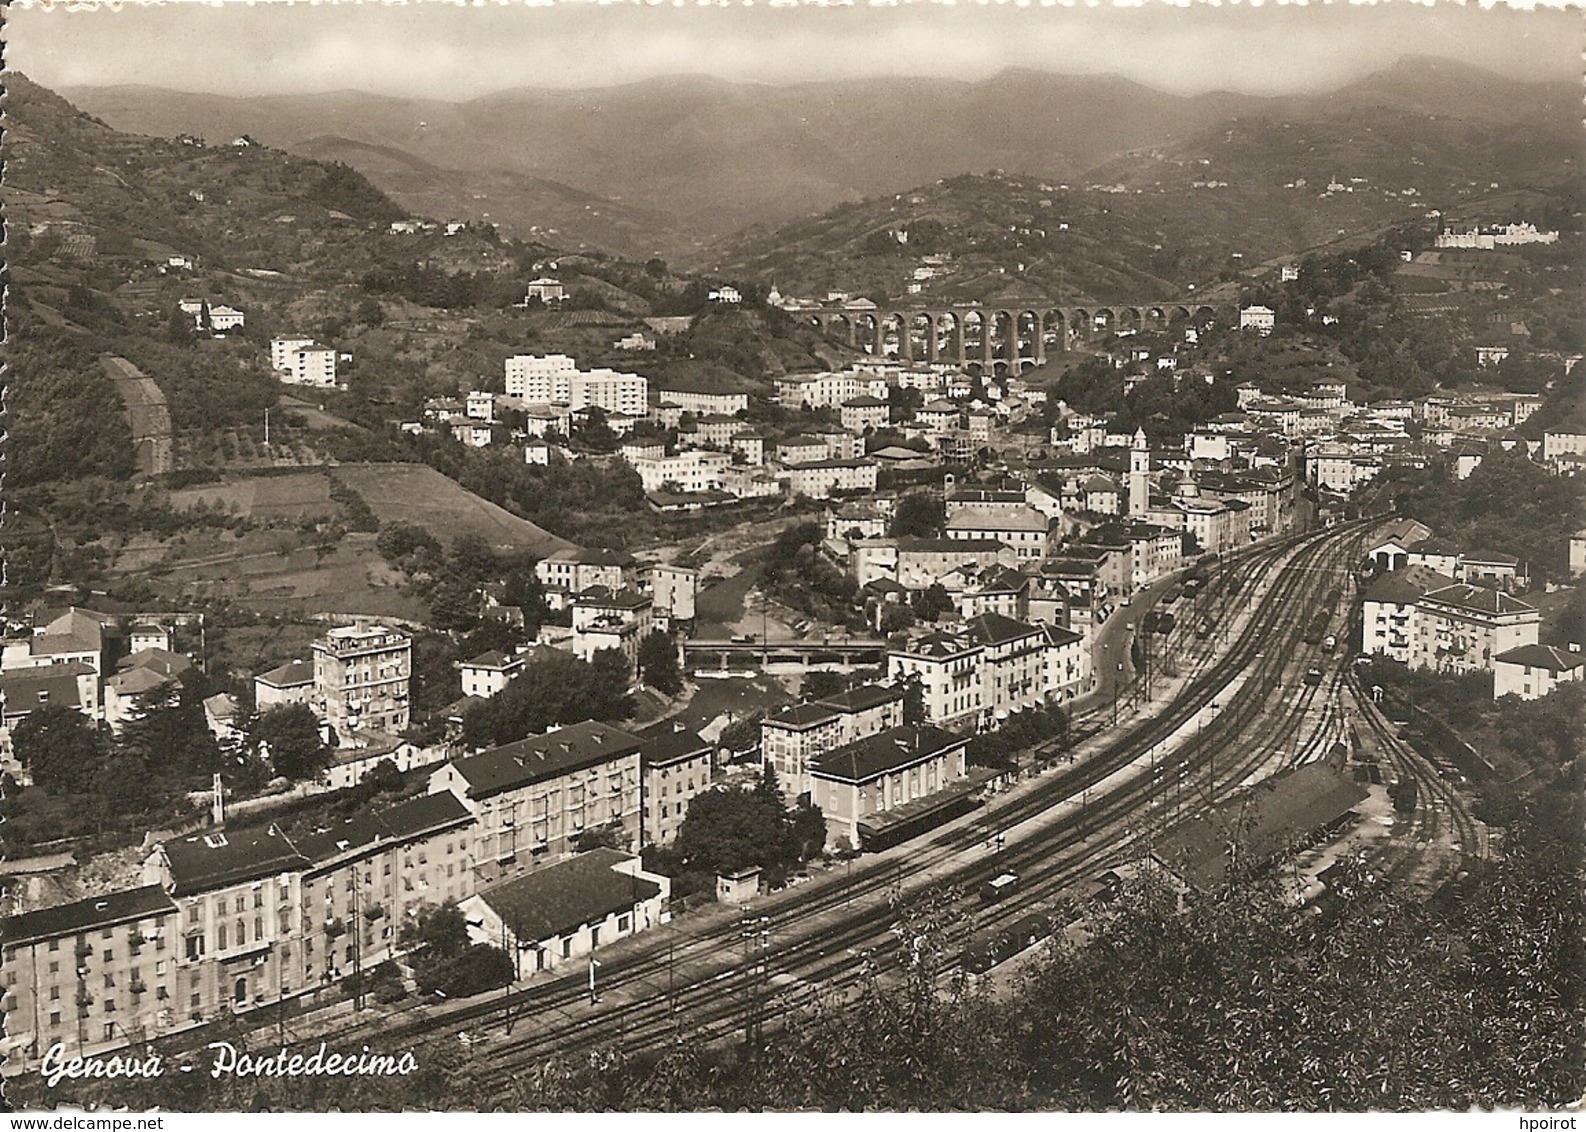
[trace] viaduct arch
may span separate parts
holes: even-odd
[[[1189,302],[1121,303],[1069,306],[1022,302],[1017,304],[871,307],[867,306],[801,312],[808,324],[855,347],[905,362],[952,362],[961,367],[977,366],[981,373],[1020,372],[1026,367],[1044,364],[1050,356],[1062,355],[1078,342],[1123,330],[1166,330],[1181,325],[1199,326],[1227,312],[1214,304]]]

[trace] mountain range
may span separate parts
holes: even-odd
[[[509,233],[641,257],[660,254],[697,268],[723,262],[723,242],[751,225],[769,229],[840,204],[909,190],[957,175],[995,170],[1053,180],[1073,179],[1141,152],[1199,145],[1244,120],[1288,121],[1295,130],[1346,124],[1364,111],[1408,124],[1450,120],[1471,125],[1478,141],[1506,128],[1548,129],[1577,147],[1578,92],[1567,83],[1520,83],[1447,60],[1411,58],[1340,89],[1320,94],[1267,97],[1228,93],[1177,96],[1113,76],[1076,76],[1013,69],[979,82],[899,77],[768,86],[681,75],[614,87],[566,90],[521,87],[462,102],[395,98],[352,91],[243,99],[141,86],[77,87],[62,92],[77,105],[122,130],[165,135],[192,133],[216,141],[244,134],[291,152],[349,163],[410,210],[438,216],[493,220]]]

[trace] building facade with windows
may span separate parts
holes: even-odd
[[[412,639],[405,633],[384,625],[366,623],[332,629],[313,645],[316,702],[324,720],[340,734],[366,729],[398,734],[407,728],[410,720],[409,699]]]
[[[537,868],[575,850],[583,832],[607,828],[631,840],[639,837],[641,817],[641,742],[631,734],[599,722],[586,721],[446,763],[430,774],[429,793],[451,792],[476,817],[470,856],[483,882]]]

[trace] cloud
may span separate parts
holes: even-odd
[[[743,82],[794,82],[887,75],[982,78],[1011,66],[1077,73],[1111,73],[1181,94],[1220,89],[1272,94],[1338,85],[1406,54],[1442,55],[1520,78],[1572,78],[1578,75],[1579,14],[1560,8],[1525,11],[1441,2],[1423,5],[1145,3],[1099,7],[1044,2],[822,6],[776,3],[715,5],[654,3],[600,4],[572,0],[545,4],[165,4],[86,8],[12,6],[8,29],[10,64],[49,86],[144,84],[239,95],[358,89],[393,95],[461,100],[517,86],[590,87],[693,72]]]

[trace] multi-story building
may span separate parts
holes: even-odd
[[[353,819],[296,843],[276,829],[215,830],[157,843],[143,864],[142,886],[6,919],[4,940],[6,1025],[12,1058],[30,1066],[57,1042],[68,1056],[109,1051],[309,991],[391,955],[397,926],[421,906],[459,900],[473,891],[473,872],[468,863],[470,812],[451,795],[429,796]]]
[[[902,725],[905,694],[902,688],[881,684],[866,684],[823,698],[818,705],[832,711],[839,719],[840,742],[847,743]]]
[[[1000,721],[1017,712],[1048,700],[1046,661],[1047,638],[1043,628],[1022,623],[996,613],[986,613],[972,619],[966,625],[966,638],[980,646],[979,661],[982,710],[990,721]]]
[[[508,358],[505,364],[505,387],[507,395],[530,403],[564,405],[574,412],[596,406],[606,412],[644,418],[648,412],[648,380],[640,375],[604,369],[580,370],[572,358],[565,355],[554,354],[545,356],[521,355]]]
[[[844,402],[863,396],[885,399],[887,395],[887,382],[885,377],[853,371],[809,374],[794,374],[776,379],[777,399],[780,404],[791,409],[840,407]]]
[[[411,638],[403,632],[384,625],[364,623],[331,629],[322,640],[314,642],[315,701],[324,720],[340,734],[365,729],[397,734],[409,727],[409,688],[411,673]]]
[[[1129,591],[1133,592],[1177,569],[1183,564],[1183,536],[1181,531],[1147,522],[1107,523],[1092,529],[1085,537],[1096,545],[1115,545],[1128,548],[1129,574]]]
[[[1047,697],[1063,701],[1072,699],[1088,690],[1092,681],[1092,660],[1086,639],[1083,635],[1056,624],[1040,625],[1045,635],[1045,669],[1044,686]]]
[[[885,428],[889,420],[889,403],[884,399],[871,396],[861,396],[843,402],[840,407],[840,417],[843,428],[853,433],[859,434],[869,431]]]
[[[1018,556],[1014,549],[999,541],[911,537],[868,539],[853,543],[849,559],[849,571],[860,586],[884,577],[910,590],[927,589],[949,572],[969,562],[983,570],[995,565],[1018,567]]]
[[[1050,523],[1046,516],[1023,503],[1023,493],[1018,493],[1020,504],[1016,507],[958,507],[947,517],[945,532],[948,539],[977,542],[993,540],[1012,547],[1019,562],[1039,562],[1048,552]]]
[[[287,339],[272,341],[272,363],[276,361],[277,347],[285,343],[290,344],[290,349],[282,348],[283,362],[274,364],[283,383],[320,388],[336,388],[337,353],[334,349],[319,345],[310,340]]]
[[[625,552],[596,548],[580,548],[574,547],[554,551],[536,563],[536,574],[547,591],[556,591],[548,596],[554,609],[564,607],[566,598],[595,586],[601,586],[614,591],[630,587],[636,583],[636,566],[634,558]]]
[[[670,843],[676,835],[692,799],[711,788],[715,748],[693,731],[668,723],[663,723],[639,733],[643,805],[639,848]]]
[[[812,801],[826,818],[830,845],[859,849],[871,835],[886,829],[888,814],[911,813],[904,808],[948,791],[967,777],[966,739],[933,726],[900,726],[824,753],[811,769]]]
[[[261,713],[276,707],[311,703],[314,697],[315,681],[315,666],[308,661],[294,660],[259,675],[254,678],[255,708]]]
[[[294,355],[298,350],[314,345],[314,338],[290,337],[272,339],[270,346],[271,352],[271,368],[277,371],[290,372],[294,370]]]
[[[748,410],[748,393],[715,393],[667,387],[655,391],[661,402],[670,402],[683,411],[699,416],[716,415],[731,416]]]
[[[696,600],[699,573],[697,569],[666,563],[655,563],[645,568],[642,582],[652,598],[654,612],[658,622],[664,618],[669,628],[677,622],[692,622],[696,615]]]
[[[612,592],[602,587],[593,587],[578,595],[572,603],[572,651],[580,660],[592,661],[596,652],[614,650],[621,652],[631,673],[636,668],[639,647],[655,628],[654,603],[650,596],[631,589]]]
[[[1259,305],[1253,305],[1240,310],[1239,330],[1253,330],[1262,335],[1269,335],[1275,327],[1275,311],[1271,308]]]
[[[933,631],[888,652],[888,680],[899,686],[917,680],[922,696],[923,717],[930,723],[945,727],[971,727],[980,720],[984,707],[981,673],[983,645],[964,635]]]
[[[1494,659],[1494,699],[1500,699],[1507,695],[1514,695],[1524,700],[1532,700],[1550,695],[1560,684],[1581,682],[1586,671],[1586,658],[1577,646],[1567,649],[1531,643],[1499,654]]]
[[[1443,589],[1455,584],[1454,579],[1424,566],[1411,566],[1379,576],[1367,587],[1363,594],[1362,653],[1383,656],[1405,663],[1410,661],[1413,636],[1412,620],[1416,603],[1429,591]]]
[[[641,819],[640,740],[610,725],[587,721],[449,762],[430,774],[429,792],[451,792],[476,817],[470,855],[483,882],[534,869],[574,850],[583,832],[608,828],[631,840],[638,837]]]
[[[775,771],[779,787],[786,798],[795,799],[809,792],[809,768],[820,755],[845,741],[846,721],[840,713],[820,703],[809,703],[790,706],[761,721],[761,752],[763,761]]]
[[[489,650],[470,659],[458,663],[461,679],[462,692],[464,696],[489,698],[502,691],[524,668],[524,659],[519,656],[509,657],[497,650]]]
[[[1525,645],[1537,643],[1540,614],[1535,607],[1498,591],[1459,583],[1426,593],[1416,601],[1412,617],[1413,630],[1409,666],[1453,673],[1493,670],[1493,657]]]
[[[177,973],[178,946],[173,930],[179,911],[161,887],[150,885],[9,917],[4,926],[3,1002],[10,1060],[35,1065],[52,1046],[60,1045],[67,1056],[83,1056],[145,1040],[188,1024],[186,984]]]
[[[702,450],[689,450],[670,456],[636,458],[628,461],[639,475],[645,492],[673,491],[692,494],[720,490],[725,472],[732,464],[732,457],[727,453]]]
[[[877,483],[877,464],[867,459],[851,460],[824,460],[813,463],[786,466],[777,476],[787,482],[790,494],[823,500],[841,492],[874,491]]]

